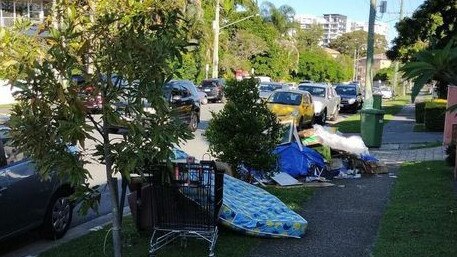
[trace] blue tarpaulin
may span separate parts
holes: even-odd
[[[313,165],[319,168],[323,168],[325,164],[322,156],[317,152],[312,149],[305,147],[301,151],[296,141],[288,144],[279,146],[275,149],[273,153],[278,155],[279,170],[288,174],[294,177],[303,176],[307,176],[310,169]]]

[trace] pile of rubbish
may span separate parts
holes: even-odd
[[[282,186],[297,185],[307,182],[317,181],[324,182],[336,179],[354,179],[361,178],[363,173],[374,174],[387,173],[386,165],[371,155],[360,136],[354,136],[346,137],[332,128],[316,125],[312,128],[298,132],[293,122],[283,122],[285,133],[283,139],[274,151],[278,158],[278,163],[277,172],[271,177],[266,178],[257,174],[244,167],[240,170],[253,173],[254,180],[261,184],[278,184]]]

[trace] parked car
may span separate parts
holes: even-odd
[[[288,90],[289,88],[289,86],[285,84],[276,82],[260,82],[259,87],[258,85],[259,91],[259,96],[260,98],[265,100],[269,98],[272,93],[277,90]]]
[[[72,218],[72,204],[68,197],[74,192],[69,183],[63,182],[54,174],[49,180],[42,180],[37,173],[36,168],[33,162],[23,154],[19,152],[11,143],[11,139],[9,135],[9,127],[1,125],[0,128],[0,211],[0,240],[37,228],[42,228],[45,236],[51,239],[57,239],[62,237],[66,233],[70,226]]]
[[[381,88],[380,86],[380,92],[382,96],[383,99],[391,99],[393,96],[393,92],[391,88],[386,86],[382,86]]]
[[[170,106],[176,113],[179,119],[188,126],[189,129],[193,132],[196,130],[200,121],[200,105],[201,107],[200,97],[197,88],[191,81],[183,80],[172,80],[164,85],[163,92],[163,96],[168,102]],[[116,103],[115,106],[116,111],[123,113],[125,106],[129,103],[124,99]],[[110,133],[125,133],[125,128],[117,125],[110,125]],[[145,110],[151,111],[153,112],[150,105],[145,98],[143,102]],[[132,119],[125,113],[125,119],[127,120]]]
[[[204,105],[208,104],[208,101],[207,94],[200,89],[202,88],[197,88],[197,91],[200,101],[201,104]]]
[[[74,81],[80,88],[79,95],[83,101],[85,106],[88,113],[99,113],[102,107],[102,98],[100,92],[98,92],[94,86],[87,83],[86,82],[83,76],[79,75],[76,75],[72,76],[73,83]]]
[[[299,128],[309,127],[313,124],[314,118],[314,107],[312,103],[312,99],[311,95],[307,92],[301,91],[283,90],[279,90],[272,93],[270,97],[268,98],[267,103],[268,108],[277,116],[280,121],[293,120]]]
[[[272,81],[271,77],[265,76],[255,76],[254,78],[258,80],[260,82],[272,82]]]
[[[348,111],[354,113],[355,113],[360,109],[362,108],[363,104],[363,99],[360,87],[358,85],[354,84],[340,84],[335,87],[335,89],[336,93],[341,97],[340,110],[343,111]]]
[[[208,101],[223,101],[224,99],[224,89],[225,83],[223,79],[207,79],[202,81],[200,88],[207,96]]]
[[[178,118],[188,126],[191,131],[196,131],[200,120],[200,100],[196,86],[190,81],[184,80],[173,80],[165,84],[163,93],[165,98],[170,104],[173,110],[177,110]]]
[[[315,117],[315,121],[320,124],[325,124],[327,118],[332,120],[336,120],[339,114],[341,98],[337,94],[334,88],[330,84],[326,83],[302,83],[304,84],[299,84],[298,89],[302,91],[306,91],[311,94],[314,106]]]
[[[289,88],[291,90],[296,90],[297,88],[297,83],[293,82],[287,82],[285,83]]]

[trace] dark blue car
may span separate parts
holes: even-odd
[[[340,84],[335,87],[335,90],[337,93],[341,98],[340,107],[340,111],[344,111],[348,112],[355,113],[360,109],[362,108],[363,104],[363,99],[361,91],[360,86],[356,84]]]

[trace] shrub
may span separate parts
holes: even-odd
[[[424,118],[425,104],[427,103],[423,102],[416,102],[415,105],[415,117],[416,123],[424,123]]]
[[[425,126],[428,131],[433,131],[440,132],[444,131],[445,118],[446,106],[446,101],[444,100],[433,100],[435,101],[426,102],[424,110],[424,122]]]
[[[456,148],[456,143],[454,142],[452,142],[447,146],[446,151],[446,163],[450,166],[455,166]]]
[[[279,142],[281,127],[277,120],[276,116],[269,110],[264,102],[260,101],[257,83],[254,79],[239,81],[229,81],[225,90],[225,94],[227,98],[227,102],[222,110],[217,113],[212,113],[212,117],[205,135],[209,142],[211,153],[221,160],[230,164],[235,171],[239,164],[243,164],[258,171],[270,171],[276,166],[276,158],[272,153]]]

